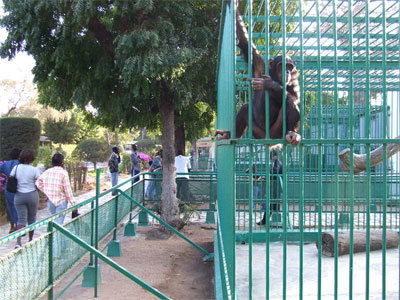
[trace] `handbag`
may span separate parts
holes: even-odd
[[[15,173],[15,176],[10,176],[8,177],[6,190],[10,193],[16,193],[17,191],[17,177],[16,179],[18,165],[17,165]]]

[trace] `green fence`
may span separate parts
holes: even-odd
[[[153,173],[141,173],[139,182],[132,185],[133,177],[115,187],[116,189],[120,189],[117,196],[108,197],[112,190],[100,193],[100,170],[97,170],[96,179],[96,197],[91,198],[65,211],[47,218],[0,239],[0,245],[7,243],[13,243],[17,237],[30,231],[45,226],[49,226],[48,233],[43,235],[24,246],[0,259],[0,299],[35,299],[47,293],[49,299],[58,298],[71,286],[74,281],[82,277],[82,286],[94,288],[94,296],[97,297],[97,287],[99,283],[95,274],[101,271],[97,268],[99,259],[108,264],[161,299],[170,299],[128,271],[111,260],[101,252],[107,249],[107,256],[117,256],[121,255],[117,237],[118,224],[126,217],[127,221],[124,225],[126,234],[134,218],[138,217],[138,223],[148,223],[148,215],[152,216],[155,222],[164,223],[159,217],[150,210],[153,203],[158,201],[161,193],[161,183],[162,173],[157,173],[156,178],[148,179]],[[206,222],[215,223],[214,215],[216,191],[215,173],[190,173],[188,182],[190,198],[180,200],[185,203],[208,204],[199,210],[207,211]],[[89,251],[90,253],[90,261],[88,266],[83,270],[58,295],[53,295],[53,283],[59,279],[81,259]],[[52,222],[61,214],[69,214],[74,208],[79,208],[82,214],[61,227]],[[157,197],[153,201],[145,200],[145,189],[151,179],[157,181]],[[164,224],[182,238],[205,254],[205,260],[213,259],[212,255],[172,228],[168,224]],[[104,249],[99,249],[99,242],[110,234],[114,233]],[[86,213],[82,213],[84,207],[90,207]],[[192,208],[194,212],[198,208]],[[130,228],[129,234],[133,234]]]
[[[399,250],[385,249],[388,230],[399,231],[400,169],[399,153],[387,158],[390,146],[400,142],[400,35],[400,1],[319,1],[281,0],[261,1],[239,0],[237,6],[228,4],[236,1],[221,1],[222,5],[218,74],[218,112],[216,128],[231,131],[231,138],[219,141],[216,146],[218,219],[218,232],[215,236],[216,274],[216,296],[220,299],[399,299]],[[265,61],[278,55],[289,56],[296,62],[299,73],[301,105],[301,143],[294,148],[284,140],[254,139],[249,129],[241,139],[234,138],[236,113],[244,103],[252,104],[252,90],[248,78],[252,78],[252,65],[245,62],[236,44],[236,10],[241,14],[248,34],[248,50],[254,47]],[[334,233],[334,258],[329,258],[322,255],[322,233]],[[278,143],[283,145],[277,150],[283,173],[273,175],[271,150],[269,146]],[[349,254],[338,256],[339,232],[348,232]],[[340,168],[339,153],[346,148],[350,149],[350,169],[347,173]],[[370,251],[372,230],[382,233],[382,251]],[[366,252],[354,254],[355,236],[360,232],[365,234]],[[366,171],[355,173],[353,154],[365,154]],[[383,162],[375,166],[369,166],[372,159],[371,150],[382,149]],[[255,52],[248,51],[248,61],[252,61]],[[249,123],[251,127],[253,114],[249,112]],[[265,226],[260,222],[266,213]]]
[[[49,262],[49,234],[45,234],[37,239],[9,255],[0,259],[0,299],[35,299],[47,290],[48,286]],[[100,240],[107,236],[111,231],[116,229],[116,225],[134,208],[126,197],[120,195],[110,199],[96,208],[96,197],[91,198],[75,206],[60,214],[70,213],[72,209],[82,207],[90,204],[92,208],[86,213],[79,216],[64,226],[67,230],[88,244],[94,246]],[[68,271],[87,251],[79,245],[73,242],[58,231],[53,233],[53,252],[54,256],[52,269],[53,279],[56,280]],[[15,239],[26,232],[44,226],[55,219],[58,215],[54,215],[44,220],[35,223],[15,233],[9,235],[0,239],[0,244],[15,242]],[[143,183],[142,181],[124,190],[128,194],[134,195],[137,201],[143,201]],[[106,192],[98,195],[97,200],[104,198],[110,192]],[[99,221],[95,221],[96,214]],[[97,232],[97,241],[94,237]]]

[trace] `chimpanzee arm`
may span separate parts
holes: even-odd
[[[236,9],[236,31],[239,42],[238,41],[238,46],[245,61],[248,63],[248,33],[246,27],[240,14],[238,9]],[[258,52],[255,45],[252,42],[252,55],[253,63],[252,67],[253,71],[252,77],[259,78],[265,74],[265,61]]]

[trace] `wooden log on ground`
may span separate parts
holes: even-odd
[[[367,154],[359,154],[353,153],[353,160],[354,174],[356,174],[366,170],[367,166]],[[350,149],[346,148],[339,153],[340,162],[339,166],[343,171],[350,172]],[[376,149],[370,152],[370,167],[372,167],[383,162],[383,146],[381,146]],[[388,158],[400,151],[400,143],[395,143],[393,144],[387,144],[387,148],[386,157]],[[399,135],[396,139],[400,139]]]
[[[323,232],[322,235],[322,255],[333,257],[336,254],[334,253],[335,247],[335,232]],[[353,231],[353,253],[364,252],[366,251],[366,231]],[[337,241],[338,245],[338,256],[345,255],[350,253],[350,232],[339,232]],[[370,251],[381,250],[383,245],[382,236],[383,231],[379,230],[370,230]],[[386,249],[398,248],[399,236],[397,232],[392,230],[386,230]],[[318,240],[317,242],[317,249],[318,247]]]

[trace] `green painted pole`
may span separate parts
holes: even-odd
[[[49,261],[48,262],[49,266],[48,279],[48,285],[50,288],[48,292],[47,297],[48,300],[52,300],[54,298],[53,291],[54,278],[53,277],[53,229],[52,222],[49,222],[47,228],[47,232],[49,233],[48,246],[48,257]]]
[[[118,209],[119,195],[117,194],[115,201],[115,206],[114,223],[113,240],[115,241],[117,238],[118,220]]]
[[[96,188],[95,209],[95,235],[94,239],[95,243],[95,248],[97,251],[98,247],[98,219],[99,202],[100,186],[100,169],[96,169]],[[94,261],[95,266],[94,289],[94,297],[97,297],[98,291],[97,284],[98,286],[98,271],[99,273],[98,266],[98,258],[96,255]]]

